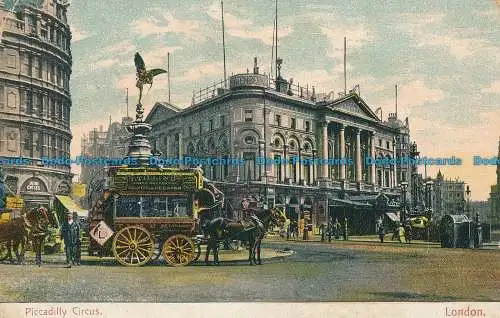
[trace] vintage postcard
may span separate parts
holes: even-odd
[[[362,317],[500,317],[500,292],[500,1],[448,1],[204,0],[198,1],[0,0],[0,311],[0,317],[223,317],[301,316]]]

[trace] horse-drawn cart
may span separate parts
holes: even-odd
[[[221,199],[213,190],[213,185],[208,185],[203,179],[201,172],[197,169],[154,168],[150,167],[136,168],[121,167],[110,171],[111,182],[110,189],[90,212],[89,216],[91,224],[90,229],[91,243],[89,252],[93,253],[96,249],[100,249],[101,254],[113,255],[120,264],[127,266],[141,266],[160,254],[169,265],[176,266],[184,266],[196,261],[200,254],[200,247],[198,214],[206,209],[217,207]]]

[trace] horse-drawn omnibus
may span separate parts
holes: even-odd
[[[212,184],[205,182],[200,169],[185,169],[142,167],[135,168],[125,167],[112,167],[110,171],[110,186],[103,197],[89,213],[91,243],[89,247],[89,254],[113,255],[120,264],[127,266],[142,266],[160,253],[168,264],[174,266],[184,266],[196,261],[200,253],[199,240],[195,239],[200,234],[199,218],[209,211],[217,210],[223,201],[221,194]]]

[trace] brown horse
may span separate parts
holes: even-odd
[[[272,208],[268,210],[255,210],[253,214],[247,220],[238,222],[225,218],[220,217],[212,220],[205,225],[204,231],[209,237],[205,260],[205,264],[209,265],[208,258],[211,250],[213,250],[214,256],[214,264],[219,264],[218,253],[218,243],[230,239],[236,239],[249,242],[249,259],[250,265],[261,264],[260,251],[260,244],[265,234],[271,225],[275,225],[279,227],[283,227],[287,220],[284,212],[276,208]]]
[[[39,266],[41,263],[41,252],[44,239],[48,228],[49,222],[48,211],[43,207],[31,210],[17,218],[12,219],[7,222],[0,225],[0,242],[6,242],[8,254],[8,257],[11,263],[13,262],[12,253],[12,247],[16,255],[17,261],[20,264],[25,262],[24,256],[26,245],[29,240],[31,240],[33,244],[33,248],[36,254],[36,261]],[[19,246],[21,246],[21,250],[19,253]]]

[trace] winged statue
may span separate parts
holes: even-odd
[[[137,81],[136,86],[139,90],[139,105],[141,103],[143,88],[144,84],[149,84],[150,86],[148,90],[152,87],[153,82],[153,78],[158,75],[168,72],[162,69],[157,68],[149,70],[147,70],[143,59],[139,53],[136,53],[134,60],[136,68],[137,76]]]

